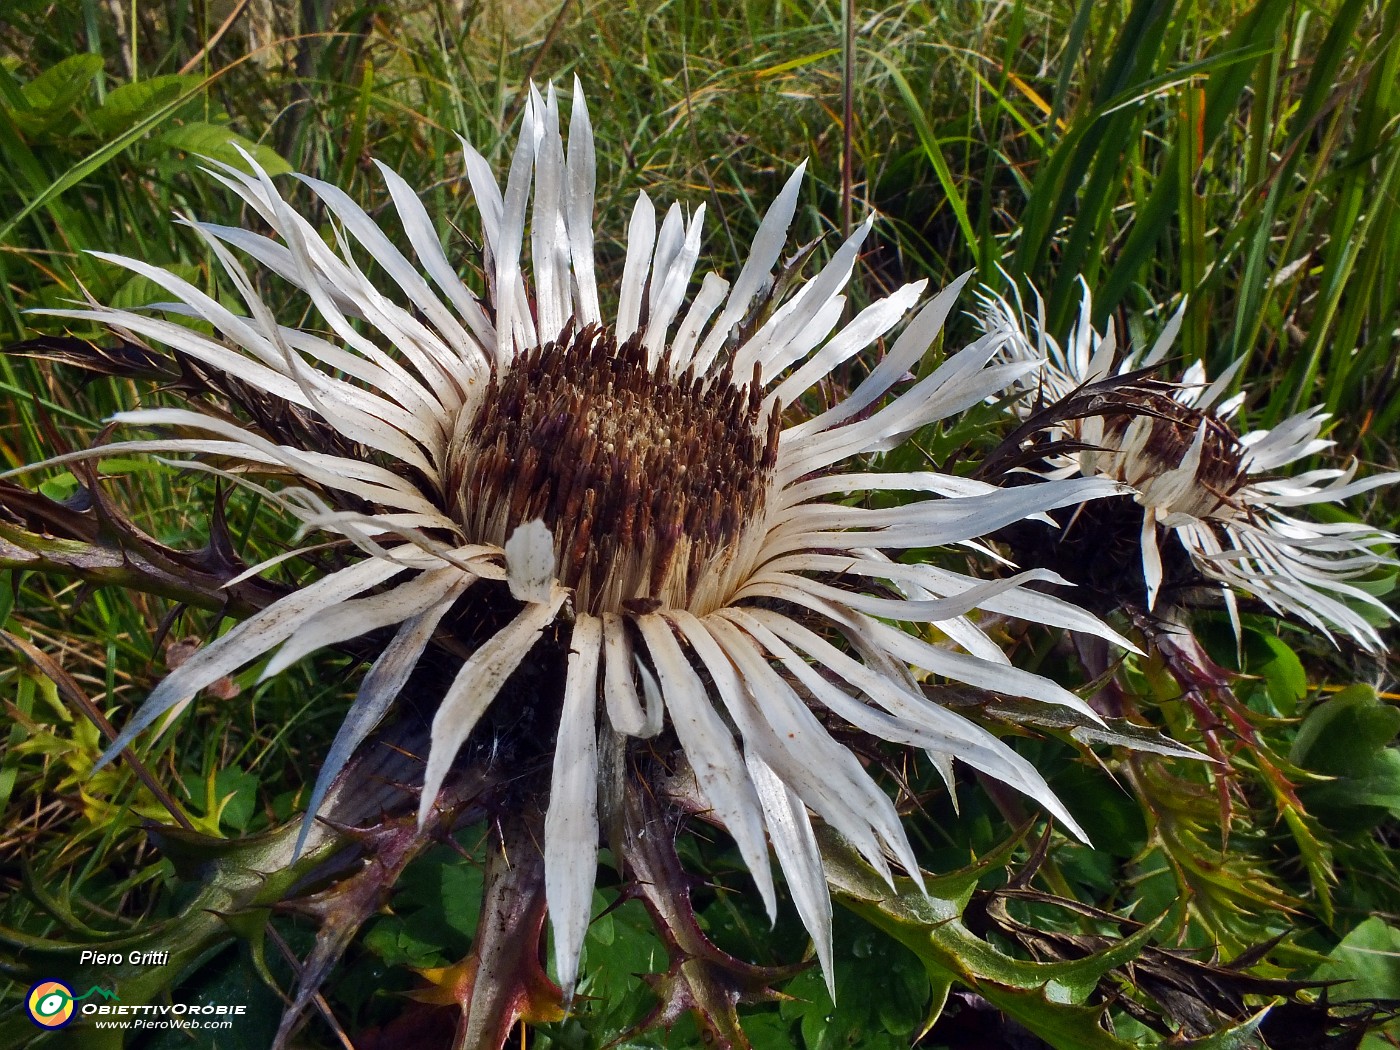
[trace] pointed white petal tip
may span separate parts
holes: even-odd
[[[505,544],[509,589],[518,601],[540,604],[550,601],[554,572],[554,543],[551,531],[542,519],[535,519],[516,528]]]

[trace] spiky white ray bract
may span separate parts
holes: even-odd
[[[336,774],[386,711],[453,602],[476,600],[481,579],[506,583],[518,609],[467,661],[443,697],[433,723],[420,815],[429,813],[460,746],[547,629],[570,642],[545,834],[546,887],[561,982],[573,985],[588,919],[598,842],[597,733],[652,737],[669,721],[714,815],[733,833],[771,915],[777,905],[767,848],[771,842],[829,980],[832,960],[830,906],[808,810],[838,829],[888,879],[892,858],[919,879],[917,860],[892,803],[813,709],[887,740],[927,750],[945,776],[957,758],[1027,793],[1082,835],[1037,771],[990,733],[927,698],[910,669],[1088,712],[1071,692],[1015,667],[964,615],[978,606],[1123,640],[1081,609],[1022,587],[1043,572],[988,584],[936,566],[904,564],[892,557],[906,550],[967,543],[1010,522],[1121,490],[1106,478],[1050,482],[1009,492],[933,472],[832,474],[842,462],[892,448],[912,432],[994,394],[1034,365],[990,364],[995,343],[983,339],[900,393],[894,390],[935,341],[966,276],[920,307],[923,282],[898,290],[839,327],[844,291],[871,223],[865,223],[741,345],[733,334],[771,280],[797,207],[804,168],[798,167],[766,214],[734,285],[710,273],[686,308],[701,241],[701,217],[672,206],[658,229],[651,200],[637,197],[612,329],[619,344],[636,332],[652,365],[705,384],[758,382],[770,405],[789,402],[904,323],[901,335],[849,398],[780,432],[767,495],[684,607],[576,609],[550,560],[568,541],[568,522],[526,522],[500,546],[467,534],[443,488],[449,453],[486,398],[489,380],[566,329],[604,321],[593,263],[594,154],[587,107],[576,83],[566,151],[555,93],[531,91],[504,191],[483,158],[465,142],[465,168],[482,217],[487,292],[481,297],[458,279],[419,200],[400,177],[380,165],[414,262],[346,195],[321,181],[302,179],[335,221],[330,246],[255,164],[212,172],[270,226],[273,236],[196,223],[247,308],[241,315],[174,275],[127,257],[110,260],[151,279],[179,302],[139,313],[100,306],[56,312],[159,342],[308,412],[369,452],[365,461],[280,444],[194,409],[123,412],[120,422],[208,435],[116,443],[100,451],[202,452],[288,473],[323,493],[338,492],[369,504],[373,513],[335,512],[308,489],[284,490],[278,501],[304,524],[355,544],[367,557],[275,602],[201,651],[161,682],[106,754],[108,760],[155,720],[214,680],[274,650],[269,674],[314,649],[397,624],[398,632],[366,676],[314,787],[309,822]],[[302,290],[321,317],[323,336],[277,324],[234,250]],[[832,501],[883,492],[907,494],[903,506],[877,511]],[[950,642],[936,646],[889,623],[929,624]],[[159,316],[161,311],[208,322],[221,339]],[[355,260],[363,252],[384,275],[373,281]]]
[[[1338,631],[1373,653],[1383,653],[1385,644],[1363,608],[1394,618],[1397,614],[1355,581],[1379,570],[1400,568],[1400,561],[1384,551],[1400,541],[1395,534],[1356,522],[1325,523],[1288,513],[1294,508],[1342,501],[1371,489],[1400,482],[1400,471],[1357,478],[1358,464],[1316,469],[1289,476],[1274,473],[1335,445],[1320,435],[1329,416],[1316,407],[1293,415],[1272,428],[1240,432],[1239,484],[1228,495],[1207,491],[1197,477],[1208,419],[1234,422],[1246,395],[1225,396],[1243,361],[1239,361],[1210,382],[1200,361],[1189,366],[1170,390],[1171,398],[1200,414],[1201,424],[1180,463],[1165,471],[1142,448],[1153,421],[1141,416],[1120,436],[1107,435],[1101,415],[1061,423],[1066,435],[1091,448],[1058,464],[1046,477],[1110,476],[1128,483],[1144,512],[1141,545],[1148,609],[1153,608],[1163,579],[1158,527],[1172,531],[1199,571],[1220,584],[1238,633],[1234,590],[1255,597],[1277,613],[1297,618],[1331,638]],[[1092,292],[1084,281],[1080,313],[1063,346],[1045,331],[1044,302],[1034,293],[1034,313],[1026,309],[1017,291],[1011,300],[983,293],[979,322],[1002,360],[1042,366],[1017,383],[1022,395],[1014,407],[1024,415],[1036,402],[1053,403],[1087,384],[1163,364],[1180,329],[1186,304],[1180,304],[1149,349],[1119,349],[1112,321],[1102,334],[1092,327]]]

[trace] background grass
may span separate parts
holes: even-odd
[[[1063,332],[1077,308],[1077,276],[1094,286],[1097,321],[1113,316],[1141,341],[1183,295],[1190,301],[1178,349],[1216,372],[1243,356],[1249,420],[1266,425],[1307,404],[1326,404],[1339,450],[1380,468],[1395,463],[1400,266],[1400,4],[1361,2],[905,3],[856,5],[853,62],[844,68],[841,6],[740,0],[716,12],[712,3],[306,4],[295,18],[273,4],[9,1],[0,22],[0,343],[60,329],[23,311],[82,296],[126,306],[161,298],[152,286],[82,254],[96,248],[138,256],[218,291],[206,257],[175,215],[242,224],[234,199],[199,171],[199,156],[233,160],[240,145],[269,167],[329,178],[375,210],[387,199],[369,159],[381,159],[421,189],[446,245],[469,267],[479,233],[454,134],[463,133],[501,170],[528,80],[585,83],[599,143],[600,282],[620,272],[626,215],[636,194],[711,206],[706,251],[719,269],[742,254],[766,204],[798,161],[810,162],[794,243],[830,234],[875,208],[882,216],[857,300],[924,276],[937,285],[970,268],[991,285],[1027,277],[1047,293],[1050,326]],[[1261,618],[1247,630],[1240,698],[1259,719],[1259,749],[1239,748],[1228,819],[1201,770],[1158,769],[1126,793],[1054,742],[1025,748],[1094,822],[1099,851],[1059,842],[1046,874],[1056,890],[1108,908],[1139,901],[1144,914],[1186,893],[1195,903],[1177,932],[1185,942],[1238,953],[1277,934],[1294,934],[1267,965],[1282,973],[1351,965],[1337,947],[1350,937],[1383,954],[1396,942],[1395,783],[1383,781],[1369,808],[1346,796],[1331,823],[1280,796],[1265,764],[1295,751],[1297,723],[1353,682],[1389,684],[1381,668]],[[82,928],[110,930],[178,911],[177,881],[138,831],[160,808],[120,765],[91,776],[99,739],[27,662],[0,670],[10,729],[0,766],[2,926],[37,938]],[[230,700],[209,699],[160,743],[151,765],[211,834],[254,832],[294,816],[315,759],[344,708],[343,666],[326,657]],[[0,624],[54,655],[118,722],[163,672],[162,636],[201,635],[211,622],[154,598],[14,572],[0,581]],[[853,992],[834,1017],[808,974],[789,989],[804,1002],[754,1011],[750,1036],[765,1045],[908,1044],[932,993],[914,958],[847,916],[839,978]],[[328,993],[352,1028],[383,1022],[413,980],[405,967],[449,962],[470,943],[470,916],[443,921],[470,886],[446,893],[454,866],[440,856],[405,880],[393,914],[371,926]],[[0,460],[16,466],[52,452],[54,431],[77,447],[143,394],[128,382],[91,382],[18,358],[0,358]],[[594,926],[589,959],[602,1008],[551,1035],[562,1046],[596,1045],[639,1020],[649,1000],[632,973],[650,968],[659,945],[626,907]],[[707,901],[712,936],[744,956],[775,962],[802,954],[800,930],[764,931],[730,856],[712,843],[692,843],[688,861],[717,887]],[[965,791],[961,816],[930,786],[913,829],[929,862],[956,868],[1007,836],[1008,816],[978,791]],[[162,543],[193,548],[206,540],[200,483],[156,465],[125,469],[124,503]],[[1162,666],[1144,666],[1136,680],[1159,722],[1189,742],[1203,729]],[[287,540],[285,524],[239,495],[229,509],[237,544],[250,561]],[[1047,640],[1027,639],[1018,656],[1072,680],[1077,672]],[[1393,525],[1398,509],[1382,490],[1363,511],[1375,525]],[[1227,635],[1208,619],[1200,629],[1221,661],[1235,661]],[[1387,763],[1394,729],[1365,738],[1365,753]],[[1394,966],[1363,976],[1369,990],[1400,989]],[[908,988],[879,1008],[889,971]],[[854,84],[850,127],[842,101],[844,74]]]

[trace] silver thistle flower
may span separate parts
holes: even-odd
[[[956,758],[1032,796],[1077,834],[1083,833],[1034,768],[990,733],[928,698],[912,670],[1092,714],[1070,691],[1016,667],[965,615],[979,608],[1122,640],[1087,612],[1022,585],[1057,578],[1043,569],[987,582],[890,554],[969,541],[1009,523],[1121,489],[1099,477],[1006,490],[933,472],[833,471],[845,461],[891,449],[919,428],[975,404],[1038,367],[1033,363],[989,365],[1003,341],[984,337],[902,392],[892,393],[935,340],[966,277],[924,303],[925,281],[904,286],[840,326],[846,285],[873,220],[866,220],[813,279],[791,291],[772,277],[799,199],[800,166],[769,209],[734,284],[711,272],[687,299],[701,245],[703,206],[688,220],[675,204],[660,223],[645,193],[633,208],[615,311],[605,317],[593,264],[595,160],[588,111],[576,83],[566,149],[555,92],[531,92],[504,192],[479,153],[462,143],[485,238],[483,297],[459,280],[418,197],[398,175],[379,165],[415,263],[342,190],[302,177],[336,222],[331,247],[258,168],[212,172],[268,224],[274,236],[194,222],[247,309],[240,315],[177,276],[131,257],[104,257],[155,282],[179,301],[145,312],[93,307],[56,312],[165,345],[316,422],[328,445],[282,443],[199,408],[148,408],[116,416],[126,426],[182,428],[199,436],[126,441],[98,451],[196,454],[298,482],[267,494],[303,525],[363,551],[363,558],[288,595],[221,636],[160,683],[106,754],[108,758],[202,687],[269,653],[265,678],[318,649],[388,627],[397,631],[368,672],[320,770],[306,819],[313,817],[337,773],[390,707],[449,611],[477,600],[503,624],[464,661],[436,708],[419,812],[427,816],[460,748],[548,630],[568,648],[544,835],[546,890],[561,984],[572,989],[589,917],[599,838],[600,751],[670,727],[705,800],[736,841],[771,916],[776,908],[770,842],[829,981],[832,914],[810,815],[820,815],[888,879],[892,859],[918,880],[918,863],[891,800],[823,724],[828,717],[885,740],[926,750],[946,779]],[[788,423],[783,412],[833,370],[905,322],[901,334],[846,400]],[[235,250],[304,292],[323,321],[325,334],[278,323]],[[857,493],[923,495],[885,510],[837,502]],[[952,644],[933,644],[890,623],[933,624]],[[363,252],[388,276],[376,285],[355,260]],[[222,339],[159,315],[206,321]]]
[[[1392,610],[1355,582],[1379,569],[1400,567],[1400,562],[1381,549],[1393,547],[1400,537],[1362,523],[1328,523],[1294,515],[1295,508],[1339,501],[1400,480],[1400,472],[1357,478],[1358,464],[1316,469],[1289,476],[1276,471],[1330,448],[1335,443],[1320,436],[1328,416],[1316,407],[1293,416],[1272,428],[1237,432],[1233,424],[1245,395],[1225,396],[1239,363],[1209,383],[1202,364],[1196,361],[1174,384],[1140,379],[1103,396],[1101,408],[1058,422],[1059,436],[1083,447],[1075,455],[1061,457],[1046,477],[1105,476],[1127,484],[1142,510],[1140,544],[1147,610],[1154,609],[1163,581],[1163,543],[1173,536],[1198,571],[1219,584],[1238,632],[1237,592],[1254,597],[1279,614],[1297,618],[1329,636],[1338,631],[1374,653],[1385,651],[1381,636],[1360,610],[1368,607],[1393,617]],[[1002,361],[1040,364],[1042,368],[1015,383],[1021,394],[1013,406],[1024,417],[1038,404],[1062,401],[1088,385],[1162,365],[1182,324],[1183,302],[1150,348],[1120,351],[1111,321],[1103,334],[1092,328],[1092,294],[1085,283],[1079,315],[1063,346],[1045,331],[1043,303],[1037,294],[1033,316],[1016,294],[1014,303],[992,294],[981,295],[980,323],[987,337],[997,340]]]

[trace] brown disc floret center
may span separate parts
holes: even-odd
[[[728,369],[703,377],[688,370],[674,376],[668,358],[653,362],[637,336],[619,346],[609,332],[592,325],[550,344],[525,351],[505,368],[494,370],[483,396],[467,409],[449,458],[446,482],[451,512],[471,540],[501,545],[520,523],[542,518],[554,535],[557,577],[575,592],[575,608],[581,612],[647,611],[660,606],[692,609],[708,578],[728,567],[748,525],[760,521],[776,458],[779,423],[778,405],[764,416],[758,384],[736,384]]]

